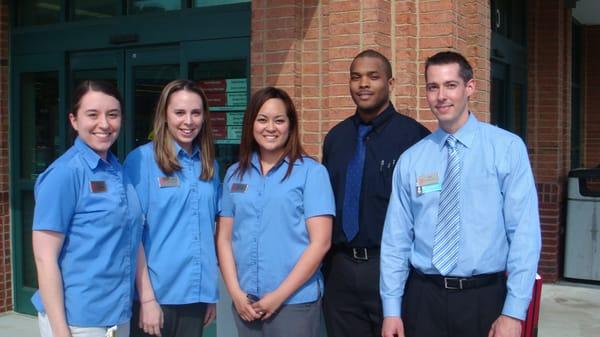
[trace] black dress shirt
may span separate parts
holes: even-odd
[[[357,113],[336,125],[325,138],[323,148],[323,163],[328,170],[336,201],[336,216],[333,228],[333,244],[354,247],[376,248],[380,246],[382,232],[390,194],[394,167],[399,157],[404,151],[430,133],[426,128],[411,118],[398,113],[390,102],[389,107],[369,123],[373,125],[373,130],[367,135],[365,140],[366,148],[365,161],[359,205],[359,231],[356,237],[348,244],[342,228],[344,195],[347,166],[354,154],[357,140],[357,132],[358,126],[361,121]]]

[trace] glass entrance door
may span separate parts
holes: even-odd
[[[174,79],[188,78],[199,82],[209,96],[209,106],[214,115],[214,130],[221,177],[228,166],[236,161],[241,127],[241,120],[248,96],[249,38],[237,38],[205,41],[190,41],[172,45],[52,54],[19,57],[15,63],[12,80],[12,90],[11,139],[15,139],[11,146],[12,216],[15,230],[13,238],[15,274],[15,311],[35,314],[30,298],[37,287],[37,282],[31,247],[31,227],[34,207],[33,188],[36,178],[55,159],[72,145],[73,137],[67,116],[73,88],[81,81],[87,79],[101,79],[114,83],[124,97],[124,122],[119,139],[111,150],[122,160],[133,148],[150,141],[155,106],[163,86]],[[207,336],[216,336],[214,325],[208,332]]]

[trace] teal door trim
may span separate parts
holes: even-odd
[[[11,213],[13,258],[14,304],[15,311],[34,314],[34,309],[30,299],[36,289],[25,286],[23,277],[24,261],[23,241],[24,235],[24,226],[31,226],[31,224],[23,224],[23,212],[22,195],[26,192],[32,192],[34,187],[34,181],[20,177],[21,167],[20,155],[21,151],[21,142],[16,140],[21,140],[21,121],[18,114],[10,112],[9,117],[10,128],[9,133],[10,145],[9,149],[10,175],[10,195],[11,201],[10,205]],[[66,110],[65,99],[65,64],[63,55],[58,53],[40,54],[23,56],[17,59],[13,59],[10,83],[10,87],[20,89],[10,91],[10,103],[11,111],[21,111],[21,100],[19,96],[21,92],[21,75],[27,73],[52,71],[58,74],[59,95],[59,119],[66,118],[66,115],[60,113]],[[64,139],[65,129],[64,125],[59,127],[59,139]],[[59,144],[59,151],[63,152],[66,144]]]
[[[14,27],[11,34],[12,40],[12,52],[16,54],[24,54],[35,53],[41,50],[49,52],[116,48],[167,44],[185,41],[242,37],[248,37],[250,30],[250,3],[243,3],[221,6],[196,8],[162,13],[126,16],[79,22],[70,22],[61,24],[29,27]]]

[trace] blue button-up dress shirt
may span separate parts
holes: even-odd
[[[266,174],[262,176],[258,156],[255,152],[252,157],[250,167],[241,179],[234,172],[238,165],[230,167],[224,179],[221,216],[233,218],[232,248],[236,264],[238,280],[243,291],[262,297],[266,294],[276,290],[291,271],[309,244],[310,240],[306,224],[307,219],[316,216],[335,214],[334,197],[326,169],[308,156],[295,161],[291,175],[283,181],[289,164],[287,160],[283,160]],[[287,299],[286,304],[306,303],[318,300],[323,293],[323,278],[319,269],[309,280]]]
[[[64,233],[65,238],[58,262],[62,277],[67,324],[88,327],[122,324],[130,321],[135,275],[136,258],[141,234],[142,214],[137,196],[133,187],[127,180],[116,157],[109,152],[106,162],[78,137],[74,145],[46,169],[38,178],[35,185],[35,206],[32,230]],[[45,312],[39,291],[33,295],[32,301],[38,312]]]
[[[454,134],[457,140],[461,160],[460,223],[460,241],[458,263],[449,276],[467,276],[504,271],[508,273],[507,287],[508,291],[502,313],[523,320],[529,304],[538,263],[541,243],[537,193],[525,145],[518,136],[486,123],[481,123],[471,114],[466,124]],[[440,274],[432,264],[432,247],[437,223],[440,192],[435,183],[442,185],[446,169],[448,156],[444,145],[448,134],[440,128],[409,149],[401,156],[394,172],[392,193],[384,227],[381,249],[381,274],[380,289],[385,316],[399,316],[405,283],[411,265],[425,274]],[[417,191],[417,181],[428,183]]]
[[[124,164],[126,173],[134,185],[139,197],[146,220],[143,231],[143,244],[146,256],[149,275],[157,301],[161,304],[214,303],[218,301],[218,269],[215,249],[214,234],[220,183],[216,173],[210,181],[204,181],[199,178],[201,173],[201,160],[200,151],[197,146],[190,157],[176,142],[174,146],[181,169],[168,178],[157,165],[152,142],[137,148],[129,154]],[[215,172],[219,171],[215,161]]]

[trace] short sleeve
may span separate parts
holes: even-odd
[[[231,197],[230,187],[233,177],[235,170],[234,171],[234,166],[230,167],[227,172],[222,185],[220,201],[219,206],[219,216],[232,217],[234,216],[234,208],[233,201]]]
[[[148,171],[154,163],[146,163],[147,160],[142,153],[141,148],[137,148],[128,155],[123,166],[125,174],[137,192],[138,198],[142,207],[142,211],[147,214],[149,201],[148,196],[149,192],[148,189],[149,173]]]
[[[45,172],[39,176],[35,186],[35,204],[33,222],[33,230],[46,230],[64,233],[68,232],[71,221],[76,209],[79,191],[78,186],[77,170],[68,167],[58,166],[52,166]]]
[[[335,215],[335,204],[333,192],[327,171],[323,165],[319,164],[315,164],[308,169],[306,179],[303,198],[305,219],[316,216],[325,215]],[[310,159],[303,159],[306,161]]]

